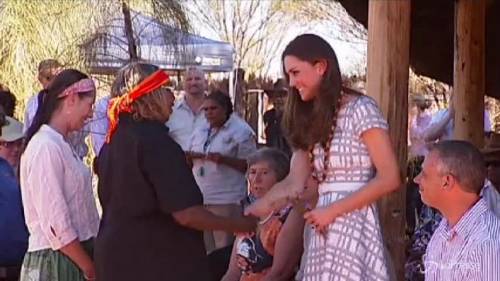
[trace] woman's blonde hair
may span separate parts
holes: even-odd
[[[160,121],[164,122],[167,118],[170,112],[168,108],[166,107],[167,103],[167,96],[170,94],[174,94],[167,88],[160,88],[152,92],[152,93],[142,97],[137,100],[132,104],[133,113],[133,118],[137,120],[153,120]]]
[[[133,112],[132,115],[135,120],[151,120],[164,121],[169,113],[169,109],[166,107],[168,94],[173,94],[168,88],[160,88],[155,90],[150,94],[144,96],[135,101],[132,105]],[[150,75],[159,70],[159,67],[154,65],[138,62],[131,62],[119,70],[112,86],[111,96],[115,97],[123,95],[129,92]]]

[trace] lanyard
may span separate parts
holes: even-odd
[[[205,142],[203,146],[203,153],[206,154],[208,153],[209,147],[212,142],[215,138],[219,132],[220,130],[220,128],[216,130],[214,134],[212,135],[211,136],[212,129],[211,127],[208,131],[207,137]]]

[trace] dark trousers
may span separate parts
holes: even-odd
[[[407,234],[411,237],[415,230],[417,219],[420,215],[422,208],[423,203],[420,196],[419,189],[418,185],[414,182],[414,178],[421,172],[421,167],[424,157],[417,157],[410,160],[408,164],[407,171],[407,177],[406,204],[406,214]]]

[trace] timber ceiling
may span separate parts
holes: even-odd
[[[454,8],[455,0],[412,0],[410,63],[416,74],[424,75],[449,84],[453,85],[454,35]],[[486,94],[496,98],[500,98],[500,0],[487,0],[486,17]],[[339,0],[350,15],[366,27],[368,22],[368,0]]]

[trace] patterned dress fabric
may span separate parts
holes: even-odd
[[[319,234],[315,231],[310,232],[310,239],[303,258],[299,280],[308,281],[385,281],[390,279],[386,252],[384,246],[376,206],[373,204],[339,217],[329,226],[326,235]],[[330,148],[329,165],[326,170],[326,180],[319,185],[319,196],[318,207],[327,206],[347,196],[358,189],[363,187],[375,174],[374,167],[366,147],[361,138],[363,132],[375,128],[387,130],[388,126],[374,100],[366,96],[360,96],[342,105],[338,113],[337,124]],[[321,145],[317,144],[313,151],[315,172],[324,171],[323,157],[325,152]]]
[[[408,253],[408,257],[405,266],[405,281],[424,281],[425,277],[425,271],[423,258],[425,254],[428,244],[434,232],[440,224],[442,217],[438,211],[430,207],[423,205],[415,231],[411,239],[411,244]]]

